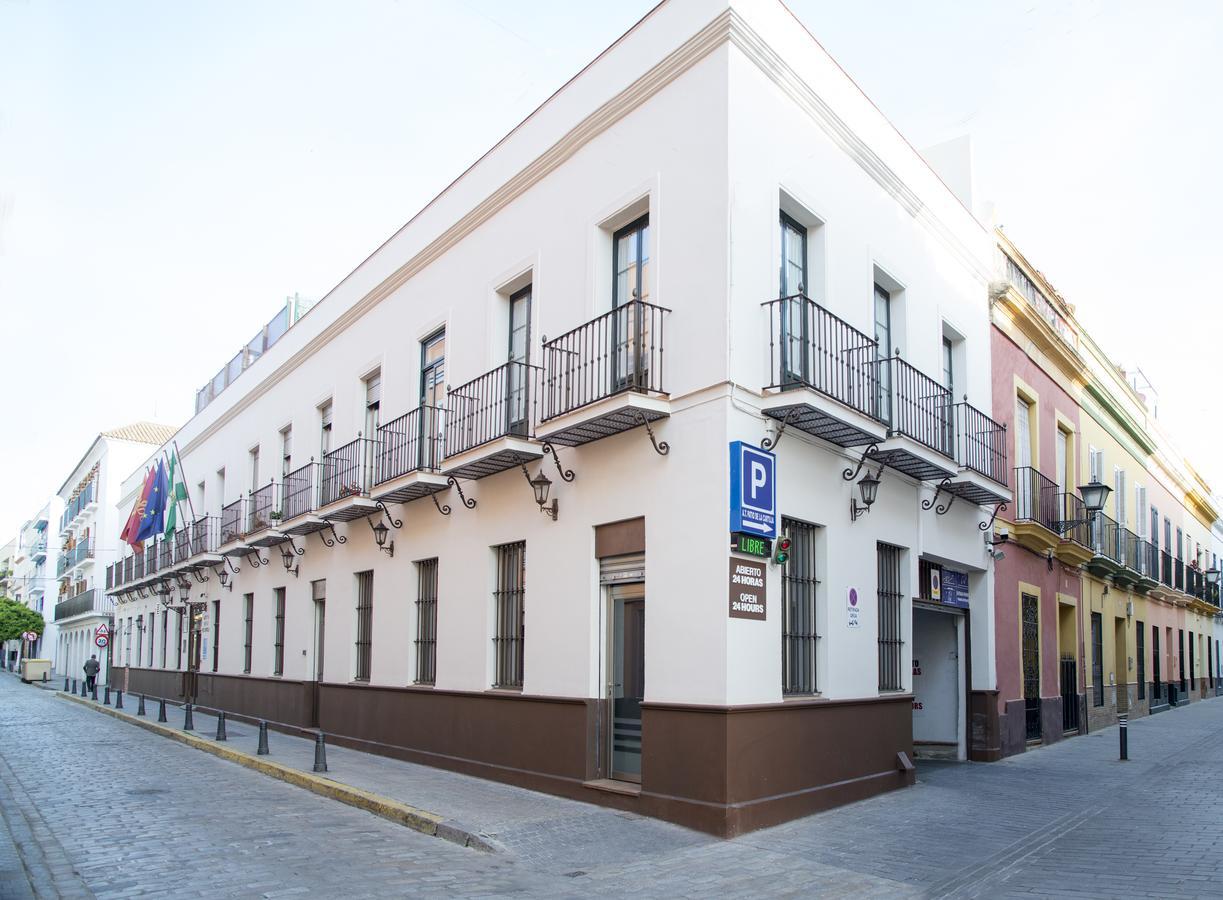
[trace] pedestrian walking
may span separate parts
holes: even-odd
[[[86,687],[91,693],[94,689],[96,684],[96,677],[100,669],[100,665],[95,654],[90,657],[86,662],[83,667],[86,677]]]

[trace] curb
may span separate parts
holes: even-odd
[[[488,852],[496,852],[498,848],[489,840],[453,824],[447,823],[442,816],[392,799],[293,768],[261,757],[249,755],[187,732],[183,732],[109,708],[61,691],[55,695],[59,698],[107,715],[186,745],[328,798],[371,813],[399,825],[467,847]]]

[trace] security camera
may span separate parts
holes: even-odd
[[[990,550],[989,553],[993,560],[998,561],[1005,559],[1005,553],[1000,550]]]

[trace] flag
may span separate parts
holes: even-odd
[[[169,491],[167,499],[168,510],[166,517],[164,536],[167,540],[174,535],[177,524],[177,504],[188,499],[187,489],[181,478],[181,474],[178,470],[176,454],[172,452],[170,458],[168,479]]]
[[[141,539],[137,536],[142,522],[147,505],[156,477],[156,469],[150,468],[146,476],[145,483],[120,536],[122,541],[129,544],[135,552],[140,552],[143,548]]]
[[[136,537],[140,541],[155,537],[163,531],[164,525],[164,517],[168,488],[164,461],[159,461],[152,486]]]

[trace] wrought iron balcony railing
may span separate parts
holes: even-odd
[[[346,497],[363,497],[369,495],[376,454],[377,441],[361,437],[325,455],[322,465],[322,478],[320,492],[320,508]]]
[[[1179,558],[1174,559],[1173,569],[1175,582],[1174,586],[1176,590],[1184,591],[1185,583],[1185,563]]]
[[[55,620],[58,621],[75,616],[93,613],[109,615],[113,612],[113,602],[101,592],[94,588],[82,592],[72,597],[59,601],[55,606]]]
[[[445,455],[451,457],[504,437],[533,437],[538,419],[538,399],[541,381],[541,368],[524,363],[509,362],[453,390],[447,395],[444,434]]]
[[[1165,550],[1160,552],[1161,571],[1159,580],[1167,587],[1173,587],[1174,583],[1173,568],[1173,560],[1171,554]]]
[[[657,395],[665,393],[663,385],[664,324],[667,309],[635,299],[543,344],[544,400],[542,414],[544,420],[557,417],[611,396],[628,391]]]
[[[203,554],[214,553],[218,543],[219,521],[218,517],[212,516],[204,516],[192,521],[190,528],[190,555],[194,557]]]
[[[438,468],[443,457],[443,436],[444,410],[430,406],[425,406],[413,410],[379,428],[378,437],[377,463],[374,481],[379,484],[415,471],[433,471]]]
[[[879,400],[881,417],[889,424],[891,431],[905,436],[949,458],[954,455],[951,391],[897,356],[878,360]]]
[[[244,533],[248,534],[266,529],[276,527],[283,515],[281,496],[281,487],[273,481],[251,492],[247,508],[247,519]]]
[[[173,567],[174,563],[174,548],[175,544],[173,539],[167,540],[160,537],[157,541],[157,549],[158,571],[164,571]]]
[[[876,363],[877,342],[803,295],[799,294],[763,303],[769,318],[769,341],[770,389],[808,387],[868,417],[881,421],[879,371]]]
[[[313,511],[317,508],[322,465],[313,461],[285,475],[282,484],[283,512],[282,522],[286,522]]]
[[[956,441],[956,462],[961,466],[976,472],[1002,485],[1007,486],[1007,459],[1006,428],[965,401],[954,405],[954,422]]]
[[[1097,555],[1105,557],[1119,564],[1124,564],[1124,555],[1122,550],[1121,529],[1116,521],[1102,512],[1097,512],[1094,517],[1092,523],[1092,542],[1091,546]]]
[[[223,545],[238,540],[241,534],[244,523],[243,508],[243,500],[240,498],[222,507],[220,520],[219,545]]]
[[[185,525],[175,532],[173,540],[174,548],[174,562],[179,564],[187,561],[191,556],[190,538],[191,534],[190,525]]]
[[[1055,533],[1060,533],[1059,525],[1062,520],[1059,486],[1032,466],[1021,466],[1015,468],[1015,521],[1032,521]]]

